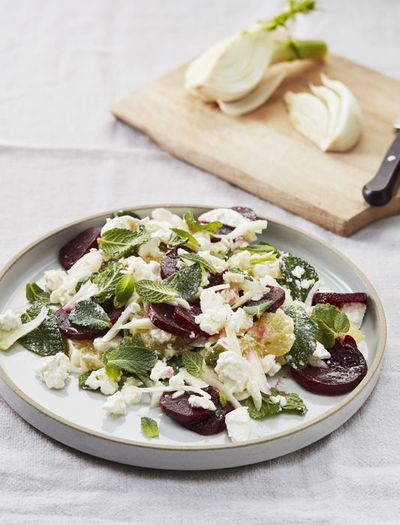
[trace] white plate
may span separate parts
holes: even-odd
[[[375,385],[383,355],[386,336],[386,325],[382,306],[374,289],[367,279],[352,263],[333,248],[320,240],[290,226],[271,220],[264,238],[279,247],[305,258],[316,267],[322,281],[322,288],[333,291],[363,291],[368,293],[370,301],[363,328],[368,346],[367,358],[369,370],[367,375],[357,388],[347,395],[334,397],[312,395],[287,377],[279,386],[285,390],[299,392],[309,409],[305,416],[285,414],[255,423],[258,438],[243,444],[231,444],[225,433],[205,438],[180,427],[159,410],[142,406],[132,409],[125,418],[113,419],[105,416],[101,408],[105,398],[97,393],[78,390],[77,378],[72,378],[66,389],[62,391],[49,390],[35,378],[34,370],[40,358],[17,345],[9,352],[0,352],[0,392],[12,408],[28,422],[54,439],[79,450],[103,458],[127,464],[153,468],[185,470],[226,468],[264,461],[295,451],[329,434],[354,414],[364,402]],[[25,283],[40,279],[44,270],[56,267],[59,248],[83,229],[103,223],[110,212],[78,221],[53,232],[37,241],[17,255],[0,274],[0,311],[25,305]],[[151,440],[144,437],[140,428],[140,416],[147,414],[156,419],[160,427],[160,438]],[[197,215],[206,209],[197,207],[167,206],[178,214],[189,208]],[[148,207],[134,210],[142,216],[149,214],[153,208]]]

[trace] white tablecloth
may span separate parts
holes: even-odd
[[[387,351],[378,386],[364,407],[338,431],[316,444],[294,454],[262,464],[234,470],[205,473],[162,472],[126,467],[89,457],[58,444],[27,425],[0,398],[0,520],[2,524],[101,524],[116,523],[159,524],[202,523],[216,524],[257,523],[282,524],[399,524],[400,501],[399,402],[400,397],[399,312],[400,217],[385,219],[345,240],[163,153],[145,137],[115,121],[107,110],[111,102],[187,59],[222,36],[275,11],[281,5],[278,1],[246,0],[141,0],[102,1],[58,0],[0,0],[0,261],[1,265],[26,244],[62,223],[105,209],[161,202],[179,202],[251,206],[260,212],[305,228],[331,242],[357,263],[377,287],[385,306],[390,330]],[[334,50],[399,78],[399,38],[400,2],[393,0],[375,2],[338,0],[324,3],[324,11],[299,21],[298,36],[325,37]]]

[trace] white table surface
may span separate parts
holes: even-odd
[[[0,0],[0,262],[1,266],[22,247],[50,229],[77,218],[106,209],[152,203],[179,202],[249,206],[262,213],[302,227],[333,243],[354,261],[375,284],[386,308],[390,337],[380,379],[373,394],[363,408],[338,431],[314,445],[283,458],[250,467],[209,473],[165,472],[126,467],[89,457],[60,445],[30,427],[0,399],[0,520],[2,524],[173,524],[187,523],[232,524],[240,523],[297,524],[399,524],[400,498],[399,403],[400,396],[399,311],[400,217],[388,218],[345,240],[161,152],[147,138],[115,121],[107,110],[111,102],[201,51],[219,38],[255,20],[276,12],[281,2],[258,0],[123,0],[119,1],[41,0]],[[400,2],[396,0],[364,1],[324,0],[324,11],[299,21],[297,35],[326,38],[333,50],[400,78],[399,49]]]

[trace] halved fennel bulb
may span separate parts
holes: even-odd
[[[221,100],[217,101],[220,108],[224,113],[234,116],[239,116],[252,111],[263,105],[272,95],[278,88],[287,74],[286,72],[281,71],[271,76],[263,78],[254,90],[244,97],[240,99],[230,102],[225,102]]]
[[[341,82],[329,79],[326,75],[321,75],[322,86],[309,86],[312,93],[298,93],[288,92],[285,96],[290,122],[299,132],[314,143],[323,151],[346,151],[352,148],[360,139],[362,124],[362,114],[359,104],[350,89]]]

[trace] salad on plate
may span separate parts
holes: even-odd
[[[45,271],[42,280],[26,284],[27,306],[23,312],[9,309],[0,315],[0,350],[7,351],[17,342],[26,349],[38,355],[37,377],[48,389],[65,389],[71,375],[77,375],[82,395],[94,390],[104,398],[105,417],[125,417],[140,404],[147,404],[149,417],[141,417],[140,424],[146,438],[156,438],[162,430],[151,416],[151,409],[158,408],[178,425],[204,436],[226,431],[234,443],[252,439],[257,420],[273,417],[284,417],[285,413],[304,415],[308,409],[300,394],[280,389],[282,373],[289,375],[301,386],[298,391],[330,396],[344,394],[355,388],[367,374],[367,363],[358,346],[363,339],[360,327],[367,308],[368,294],[321,291],[318,273],[308,261],[257,238],[267,227],[267,221],[259,219],[253,210],[245,207],[211,209],[196,217],[189,210],[181,216],[163,208],[155,209],[150,216],[141,217],[130,211],[118,211],[101,227],[93,227],[81,232],[60,249],[58,257],[61,267]]]

